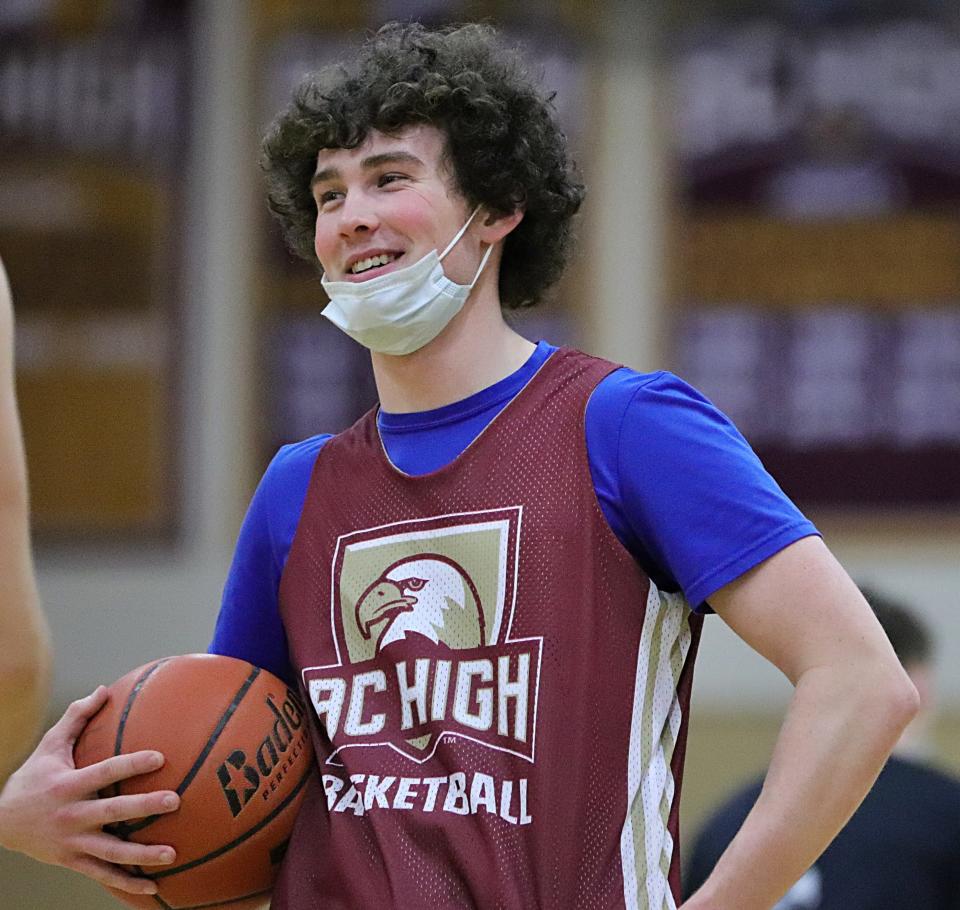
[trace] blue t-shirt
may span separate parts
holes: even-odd
[[[602,380],[591,397],[586,410],[586,438],[590,470],[600,508],[617,537],[661,590],[682,591],[691,605],[703,610],[710,595],[791,543],[818,532],[785,495],[731,422],[700,393],[669,372],[643,374],[621,367]],[[241,528],[210,651],[240,658],[292,681],[293,676],[278,604],[279,581],[296,531],[315,459],[330,435],[324,434],[281,448],[265,472]],[[528,382],[556,348],[542,341],[525,364],[505,379],[463,400],[426,412],[378,415],[378,429],[391,462],[407,474],[427,474],[455,459]]]

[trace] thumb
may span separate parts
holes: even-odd
[[[61,718],[54,724],[43,738],[43,742],[52,750],[62,748],[72,749],[74,744],[88,722],[106,703],[109,699],[109,690],[101,684],[91,694],[70,704]]]

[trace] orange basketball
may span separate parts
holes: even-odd
[[[181,794],[181,807],[172,813],[119,824],[109,830],[129,841],[172,845],[178,853],[173,865],[130,869],[155,880],[160,891],[157,896],[127,894],[110,889],[123,903],[140,908],[249,910],[264,904],[278,869],[313,765],[305,709],[297,694],[274,675],[237,659],[213,655],[194,654],[161,659],[129,672],[110,687],[110,700],[86,726],[74,749],[77,767],[84,767],[109,756],[146,749],[162,751],[167,761],[159,770],[124,781],[105,796],[171,789]]]

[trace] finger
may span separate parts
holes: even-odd
[[[113,864],[147,866],[170,865],[176,858],[175,850],[170,845],[143,844],[127,841],[105,833],[96,833],[75,840],[78,848],[87,854]]]
[[[106,862],[89,856],[85,856],[77,859],[70,867],[75,870],[93,879],[106,887],[117,889],[131,894],[156,894],[158,889],[156,883],[146,878],[134,876]]]
[[[93,794],[111,785],[135,776],[157,770],[164,764],[163,754],[152,750],[145,750],[137,752],[112,756],[77,771],[75,781],[79,792]]]
[[[78,804],[72,811],[73,818],[81,829],[88,829],[163,814],[176,810],[180,804],[180,798],[175,791],[155,791],[148,793],[127,795],[86,800]]]
[[[104,686],[99,686],[91,694],[70,704],[64,714],[50,729],[44,738],[49,744],[62,745],[72,745],[79,736],[88,721],[96,714],[109,698],[109,690]]]

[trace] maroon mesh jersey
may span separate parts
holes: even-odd
[[[381,445],[374,411],[322,447],[279,589],[282,617],[309,708],[318,766],[274,891],[273,907],[288,910],[327,908],[673,908],[679,900],[677,814],[692,666],[700,624],[679,595],[660,594],[613,534],[596,501],[586,450],[584,415],[590,393],[614,365],[574,351],[560,350],[456,461],[428,475],[412,477],[392,466]]]

